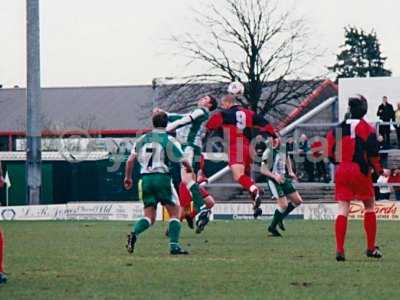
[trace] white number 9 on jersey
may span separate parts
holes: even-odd
[[[245,112],[241,111],[237,111],[236,114],[236,125],[240,130],[244,130],[246,127],[246,116]]]

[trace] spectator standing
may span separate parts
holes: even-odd
[[[253,169],[252,167],[253,172],[252,177],[255,182],[266,182],[266,176],[261,173],[260,171],[262,159],[263,154],[267,148],[267,145],[263,136],[261,135],[257,135],[256,138],[256,143],[254,148],[257,159],[254,160]]]
[[[379,195],[378,199],[381,200],[388,200],[390,199],[390,195],[392,191],[391,187],[387,185],[383,185],[385,186],[379,186]],[[389,176],[383,174],[378,178],[377,183],[380,184],[387,184],[389,180]]]
[[[290,159],[292,165],[292,169],[295,174],[296,174],[296,165],[294,159],[294,141],[293,137],[289,137],[286,144],[286,150],[288,154],[288,158]]]
[[[379,148],[380,154],[379,152],[380,161],[383,167],[386,168],[387,168],[388,157],[388,153],[386,151],[388,150],[388,146],[386,145],[384,141],[384,137],[381,135],[379,135],[377,139],[379,144]]]
[[[393,183],[400,184],[400,168],[397,168],[393,170],[390,177],[389,178],[388,182],[391,183]],[[395,195],[395,197],[396,201],[400,201],[400,186],[394,186],[393,188]]]
[[[307,178],[308,182],[313,182],[315,181],[314,172],[314,164],[309,160],[307,156],[310,151],[310,148],[307,135],[303,133],[300,137],[299,145],[300,155],[304,160],[303,166],[304,166],[305,173],[307,174]]]
[[[400,150],[400,102],[397,103],[397,108],[395,112],[395,124],[397,139],[397,145]]]
[[[329,180],[326,166],[323,155],[324,155],[324,148],[322,142],[318,140],[313,143],[312,142],[311,149],[313,158],[315,161],[316,170],[317,176],[317,180],[321,182],[329,182]]]
[[[386,123],[391,121],[395,121],[395,115],[393,107],[388,101],[388,97],[384,96],[381,103],[378,108],[377,115],[380,119],[381,121]],[[389,148],[390,146],[390,125],[388,124],[383,124],[379,126],[379,133],[383,136],[385,145]]]

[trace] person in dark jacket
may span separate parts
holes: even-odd
[[[382,122],[386,122],[395,121],[395,115],[393,107],[388,101],[388,97],[384,96],[381,103],[378,108],[377,115],[380,119]],[[383,136],[384,140],[384,144],[385,143],[387,147],[390,147],[390,125],[385,124],[379,126],[379,133]]]
[[[264,139],[262,135],[256,135],[255,153],[257,157],[257,158],[254,162],[254,166],[252,169],[252,177],[255,182],[258,183],[266,182],[266,176],[261,173],[260,171],[262,159],[263,154],[267,148],[266,140]]]
[[[314,163],[309,160],[308,153],[309,153],[311,149],[309,144],[307,135],[303,133],[300,137],[299,145],[300,155],[304,160],[303,167],[304,165],[304,170],[307,175],[307,181],[309,182],[313,182],[315,181],[314,170]]]
[[[286,149],[287,153],[292,165],[293,172],[296,174],[296,167],[294,157],[294,141],[293,137],[289,137],[286,143]]]

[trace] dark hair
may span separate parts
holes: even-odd
[[[217,109],[218,105],[218,102],[215,97],[214,97],[210,95],[209,95],[211,107],[208,109],[211,111],[215,111],[213,110]]]
[[[166,113],[164,112],[159,112],[154,115],[153,116],[152,121],[154,129],[155,128],[166,128],[168,123],[168,117]]]
[[[364,96],[360,95],[356,95],[349,98],[348,103],[350,110],[351,118],[356,119],[360,119],[364,117],[367,112],[368,108],[368,104],[366,99]]]

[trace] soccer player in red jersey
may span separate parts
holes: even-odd
[[[194,229],[193,220],[197,213],[192,204],[193,200],[191,193],[185,184],[182,181],[179,186],[179,194],[181,210],[180,213],[180,217],[181,221],[185,218],[190,228]],[[199,191],[204,201],[204,203],[207,209],[211,209],[215,205],[215,201],[213,196],[209,194],[207,190],[203,186],[199,186]],[[203,155],[200,155],[199,169],[196,180],[198,184],[200,184],[207,181],[204,170],[204,166],[205,164]]]
[[[5,274],[4,273],[4,236],[2,231],[0,228],[0,284],[5,283],[7,282],[7,278]],[[2,175],[2,171],[1,162],[0,163],[0,189],[3,188],[4,184],[4,179]]]
[[[227,141],[228,147],[228,162],[233,175],[234,180],[238,182],[244,188],[249,191],[253,201],[254,217],[256,218],[262,214],[260,207],[261,201],[261,191],[250,177],[251,157],[250,149],[251,133],[252,129],[258,127],[261,132],[267,133],[273,137],[277,137],[276,133],[271,125],[264,117],[248,109],[241,107],[236,103],[236,99],[234,95],[227,95],[221,99],[221,106],[222,110],[214,114],[209,120],[206,126],[209,131],[222,128],[224,132],[224,137]]]
[[[381,174],[385,173],[379,160],[379,147],[375,131],[363,118],[367,112],[368,108],[367,100],[361,94],[350,98],[348,102],[351,115],[351,119],[346,120],[330,131],[327,136],[328,150],[328,155],[331,161],[336,164],[335,177],[335,198],[339,206],[339,212],[335,224],[336,246],[336,261],[345,261],[345,252],[344,247],[350,203],[353,200],[358,200],[363,202],[365,207],[364,218],[364,227],[366,235],[367,247],[366,256],[380,259],[383,255],[375,243],[376,238],[377,224],[375,210],[374,190],[371,175],[371,171]]]

